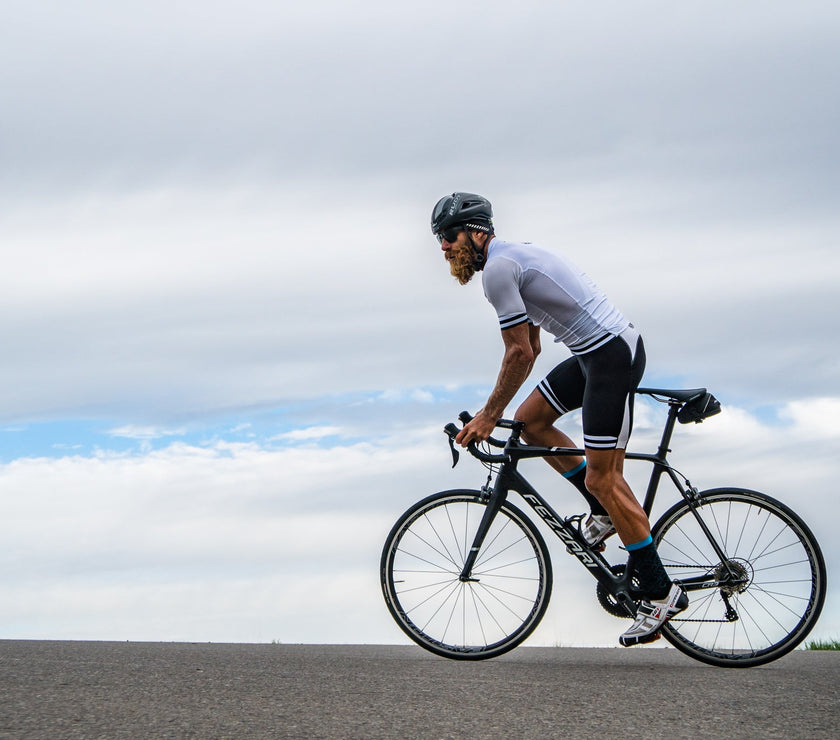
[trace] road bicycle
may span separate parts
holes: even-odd
[[[581,533],[582,514],[562,518],[516,468],[522,459],[585,454],[581,449],[531,446],[520,441],[523,422],[501,419],[496,427],[511,431],[506,442],[491,437],[483,446],[468,445],[469,452],[491,470],[482,489],[447,490],[430,495],[409,508],[393,526],[384,545],[380,565],[381,586],[388,609],[400,628],[419,646],[446,658],[473,660],[497,657],[520,644],[533,632],[546,612],[552,588],[552,564],[543,536],[534,521],[507,498],[515,491],[597,581],[596,597],[605,610],[616,617],[633,618],[642,595],[624,563],[610,564],[598,549],[588,546]],[[649,517],[662,476],[671,480],[680,497],[659,519],[650,531],[669,576],[680,583],[690,597],[690,607],[663,625],[661,635],[676,648],[699,661],[722,667],[751,667],[777,659],[795,648],[816,624],[826,596],[826,569],[820,546],[806,523],[786,505],[760,492],[739,488],[698,489],[666,460],[676,423],[699,422],[720,410],[720,405],[706,389],[676,390],[641,388],[636,392],[667,404],[668,410],[658,450],[652,454],[628,452],[625,458],[653,464],[643,506]],[[460,456],[455,446],[456,424],[445,426],[455,466]],[[464,424],[472,417],[465,412],[459,417]]]

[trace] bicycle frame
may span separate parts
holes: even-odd
[[[487,438],[488,448],[467,443],[468,451],[491,470],[481,490],[459,488],[433,493],[416,502],[400,516],[388,533],[380,560],[380,582],[387,607],[400,628],[418,645],[442,657],[469,660],[497,657],[520,644],[532,634],[546,613],[554,580],[550,552],[542,529],[545,525],[596,580],[596,600],[612,617],[635,616],[647,593],[641,592],[645,574],[629,568],[626,554],[586,544],[583,513],[562,518],[517,468],[520,460],[541,457],[560,469],[574,467],[587,450],[530,446],[520,440],[527,432],[524,422],[501,419],[495,424],[506,431],[507,440]],[[702,662],[723,667],[749,667],[766,663],[792,651],[813,628],[826,598],[826,567],[819,545],[805,522],[785,504],[765,494],[739,487],[716,487],[701,492],[667,460],[676,423],[702,422],[720,411],[720,404],[705,388],[678,390],[639,388],[638,392],[668,405],[658,445],[653,453],[626,453],[626,458],[653,466],[643,499],[638,484],[639,506],[650,520],[663,478],[669,479],[680,493],[650,529],[668,578],[690,593],[689,609],[663,625],[662,636],[676,648]],[[456,423],[445,425],[455,465],[461,455],[455,441],[461,431]],[[508,503],[514,492],[528,505]],[[466,425],[472,418],[465,411],[459,418]],[[565,465],[552,458],[566,455]]]
[[[633,615],[635,611],[635,603],[642,596],[632,586],[630,574],[626,572],[618,574],[600,553],[590,548],[583,539],[580,529],[581,514],[563,519],[516,468],[520,460],[585,454],[585,450],[575,448],[543,447],[525,445],[518,440],[523,427],[522,421],[499,423],[512,429],[512,434],[505,444],[503,455],[490,455],[471,448],[472,454],[482,461],[501,464],[492,490],[482,489],[487,494],[488,504],[475,536],[459,579],[464,582],[472,581],[472,570],[489,529],[504,500],[510,491],[518,493],[564,544],[569,552],[574,555],[605,588]],[[682,402],[673,398],[666,401],[670,407],[656,454],[628,452],[625,459],[650,462],[653,466],[642,507],[649,518],[662,476],[666,473],[689,506],[722,563],[726,563],[727,557],[693,505],[698,497],[698,490],[675,471],[667,461],[669,446]],[[699,576],[680,583],[687,591],[721,584],[719,577],[711,584],[708,576]],[[727,564],[727,570],[732,580],[737,578]],[[491,439],[491,443],[501,446],[499,442]]]

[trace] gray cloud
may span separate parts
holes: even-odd
[[[669,4],[443,3],[398,9],[387,3],[318,2],[294,8],[253,0],[242,5],[155,2],[133,5],[38,3],[14,11],[0,32],[0,71],[7,102],[0,120],[3,245],[12,255],[14,282],[3,294],[2,336],[14,360],[0,375],[20,392],[5,401],[6,417],[79,408],[117,408],[150,415],[269,403],[333,392],[491,382],[499,339],[479,290],[452,285],[425,229],[430,206],[446,189],[478,189],[495,200],[500,234],[544,242],[576,259],[642,327],[653,352],[649,374],[709,378],[743,394],[759,388],[768,399],[831,393],[834,364],[825,343],[835,278],[838,98],[833,94],[840,13],[831,3],[810,4],[808,14],[787,4],[675,6]],[[724,359],[768,357],[765,379]],[[794,392],[780,378],[805,364],[809,374]]]
[[[578,262],[641,329],[648,345],[648,384],[707,385],[724,401],[728,411],[679,442],[680,458],[700,485],[744,484],[781,496],[817,527],[833,496],[838,362],[833,340],[840,262],[837,254],[839,9],[836,3],[496,2],[362,2],[123,2],[38,0],[6,10],[0,29],[0,255],[1,422],[9,436],[33,421],[105,418],[107,430],[149,442],[145,453],[14,460],[0,467],[11,508],[0,523],[8,563],[25,563],[5,585],[5,635],[24,637],[350,641],[400,639],[379,600],[374,572],[383,535],[400,510],[430,490],[485,481],[466,464],[451,473],[441,426],[463,408],[478,408],[497,372],[502,347],[497,322],[477,283],[462,289],[450,278],[427,223],[434,200],[453,188],[484,192],[494,201],[500,235],[541,242]],[[255,423],[279,416],[287,436],[245,444],[195,442],[194,428],[229,417]],[[613,645],[616,624],[568,618],[558,597],[542,640]],[[299,555],[320,537],[330,545],[302,578]],[[808,451],[805,466],[778,466],[789,442]],[[546,342],[534,379],[567,354]],[[340,430],[340,442],[305,438],[313,425]],[[772,424],[762,424],[741,409],[782,408]],[[640,412],[633,444],[651,441],[650,419]],[[820,624],[829,637],[838,622],[833,601]],[[150,440],[186,431],[163,451]],[[838,560],[824,531],[817,531],[831,563]],[[591,581],[566,587],[591,599]],[[558,486],[545,465],[536,477]],[[812,495],[794,499],[804,482]]]
[[[8,243],[17,245],[15,282],[1,297],[0,330],[10,361],[0,368],[3,383],[17,391],[3,399],[4,418],[110,412],[151,423],[168,423],[187,414],[308,399],[349,392],[493,383],[501,345],[493,314],[477,283],[461,289],[451,278],[426,225],[430,200],[409,206],[399,203],[377,218],[369,212],[375,189],[326,198],[329,219],[323,220],[314,193],[252,188],[235,194],[225,190],[182,191],[174,189],[128,197],[106,197],[72,207],[41,205],[42,226],[24,215],[7,231]],[[537,239],[579,261],[644,332],[650,355],[648,377],[681,378],[690,385],[707,384],[750,403],[776,403],[795,398],[834,394],[835,361],[828,342],[840,264],[831,245],[836,226],[789,216],[772,225],[722,219],[673,225],[673,204],[658,192],[629,191],[620,183],[598,189],[504,192],[497,204],[498,221],[512,237]],[[548,341],[536,373],[544,372],[564,355]]]
[[[116,180],[127,188],[167,178],[227,178],[232,173],[260,173],[280,181],[306,173],[327,176],[412,171],[415,179],[447,167],[470,171],[503,171],[506,180],[561,182],[619,171],[686,182],[746,176],[784,184],[792,192],[816,183],[807,200],[827,199],[826,187],[836,188],[838,101],[832,93],[838,65],[834,44],[840,16],[831,4],[810,5],[808,14],[785,3],[739,6],[712,3],[688,9],[658,2],[588,6],[537,2],[474,4],[431,3],[410,10],[372,1],[351,13],[340,3],[314,3],[306,10],[253,1],[243,9],[226,6],[147,4],[117,8],[91,3],[88,12],[69,13],[59,4],[19,12],[6,27],[2,53],[7,103],[3,119],[7,187],[53,180],[66,185]]]
[[[415,429],[413,433],[373,443],[341,445],[327,452],[315,446],[289,449],[266,448],[258,444],[194,446],[177,443],[149,455],[19,460],[0,467],[9,505],[0,525],[8,574],[2,581],[4,635],[12,638],[81,639],[386,642],[401,638],[381,602],[375,568],[386,532],[402,511],[431,490],[483,484],[486,471],[468,457],[451,472],[444,440],[438,429]],[[792,424],[782,436],[734,406],[700,426],[678,427],[672,461],[702,489],[723,485],[747,485],[787,501],[805,518],[822,544],[830,571],[840,558],[823,515],[833,505],[837,430],[829,420],[838,405],[834,402],[790,405]],[[563,574],[545,625],[557,625],[557,635],[536,634],[531,644],[552,644],[559,639],[579,645],[613,645],[620,628],[614,620],[598,619],[602,613],[593,599],[592,581],[566,559],[562,545],[548,535],[555,565]],[[580,511],[582,499],[541,462],[531,462],[524,472],[564,515]],[[663,409],[640,406],[633,448],[648,451],[655,443]],[[831,594],[817,632],[830,637],[838,627],[836,596]],[[777,465],[790,444],[809,447],[807,467]],[[675,496],[666,482],[660,493],[658,511],[672,504]],[[586,620],[562,607],[572,597],[584,604]],[[650,469],[630,464],[641,482]],[[612,545],[607,557],[618,561],[624,556]],[[348,617],[335,621],[336,610]]]

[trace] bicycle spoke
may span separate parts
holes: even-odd
[[[410,534],[428,547],[435,553],[439,555],[453,566],[453,570],[461,571],[457,563],[447,552],[443,552],[425,538],[421,537],[419,533],[412,530]],[[434,564],[427,559],[420,556],[414,556],[430,564]],[[403,549],[400,550],[406,554],[411,554],[409,550]]]
[[[453,618],[456,614],[459,601],[459,597],[461,592],[457,585],[454,585],[451,593],[454,597],[451,611],[450,611],[443,630],[442,639],[445,639]],[[428,628],[432,621],[432,620],[443,607],[446,602],[444,602],[439,609],[426,623],[423,627],[424,630]],[[448,596],[446,601],[450,600]]]
[[[458,594],[457,584],[448,584],[442,588],[412,610],[408,610],[407,614],[410,614],[433,599],[437,595],[445,591],[449,592],[435,611],[428,618],[423,626],[424,630],[440,612],[445,607],[451,596],[455,596],[455,600],[457,604],[457,592]]]
[[[493,621],[500,632],[504,632],[504,627],[499,622],[494,615],[492,610],[487,606],[480,596],[477,589],[473,588],[470,592],[474,599],[481,603],[488,615]],[[511,609],[508,605],[497,598],[492,593],[488,593],[489,596],[493,596],[498,603],[514,617],[519,620],[522,620],[522,615],[518,614]]]
[[[450,527],[453,536],[452,540],[454,543],[458,543],[458,538],[454,530],[454,528],[448,506],[445,511]],[[460,565],[462,568],[466,559],[466,553],[461,551],[456,548],[460,556],[460,560],[456,560],[453,555],[452,561],[456,566]],[[441,536],[438,533],[435,527],[435,534],[442,540]],[[428,522],[429,520],[427,514],[425,517]],[[466,543],[466,536],[462,542]],[[449,549],[444,545],[445,549]],[[430,521],[429,524],[432,526]]]
[[[480,602],[480,599],[477,594],[475,589],[470,589],[470,593],[473,603],[473,607],[477,616],[477,620],[482,637],[483,644],[486,646],[488,643],[486,634],[483,623],[480,616],[478,606],[476,602]],[[501,626],[497,624],[498,629],[501,630]]]
[[[495,557],[503,551],[498,552],[493,552],[493,548],[506,531],[510,524],[510,520],[505,520],[489,540],[485,539],[481,552],[476,560],[475,567],[479,567],[483,561],[486,561]],[[513,547],[524,540],[524,535],[517,540],[506,545],[503,542],[500,546],[506,549]]]
[[[505,546],[497,552],[484,556],[480,553],[473,570],[474,573],[479,572],[487,572],[486,566],[494,560],[498,559],[505,553],[519,546],[524,542],[524,538],[521,538]],[[484,552],[484,548],[482,548],[482,553]]]
[[[703,561],[708,561],[708,555],[700,549],[698,542],[693,536],[689,536],[681,526],[677,525],[676,530],[683,535],[686,544],[696,549],[699,556]],[[677,553],[683,556],[687,562],[684,564],[691,565],[697,565],[698,563],[697,559],[686,553],[683,549],[677,548]]]
[[[484,568],[479,571],[474,571],[474,575],[479,577],[487,575],[491,575],[494,577],[502,577],[521,578],[521,576],[506,576],[503,574],[498,573],[498,571],[508,568],[514,567],[534,560],[533,556],[516,561],[513,561],[490,568]],[[529,580],[534,580],[533,578]]]
[[[441,586],[448,586],[453,583],[453,579],[449,578],[444,581],[437,581],[429,583],[422,583],[422,584],[406,588],[399,589],[398,592],[401,596],[409,593],[432,589]],[[433,592],[428,598],[432,598],[439,592]],[[418,573],[425,573],[423,570]]]

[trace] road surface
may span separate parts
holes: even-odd
[[[719,669],[697,663],[674,650],[650,647],[627,649],[521,648],[489,662],[457,662],[435,657],[415,647],[0,641],[0,738],[470,738],[808,738],[837,738],[840,732],[840,653],[798,651],[770,665],[752,669]]]

